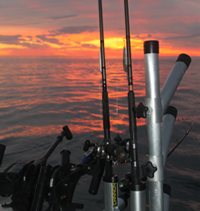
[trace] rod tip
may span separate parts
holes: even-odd
[[[158,55],[159,51],[159,42],[156,40],[152,40],[148,41],[145,41],[144,44],[144,54],[151,53],[157,53]]]
[[[176,62],[181,61],[179,62],[184,62],[188,68],[191,62],[191,57],[186,54],[180,54],[177,59]]]

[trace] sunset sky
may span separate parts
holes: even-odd
[[[37,56],[52,56],[61,55],[67,58],[98,58],[99,42],[98,7],[98,0],[16,0],[0,0],[0,56],[8,55],[15,56],[26,56],[30,55]],[[181,53],[186,53],[192,56],[200,56],[200,4],[199,0],[145,0],[139,1],[133,0],[129,0],[130,25],[131,35],[132,55],[138,57],[143,56],[143,44],[144,40],[159,40],[160,46],[160,56],[166,56],[177,55]],[[121,57],[123,48],[125,35],[124,12],[123,0],[103,0],[104,33],[106,52],[106,56],[110,58]]]

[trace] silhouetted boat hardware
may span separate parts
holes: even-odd
[[[83,149],[85,152],[83,160],[80,164],[71,163],[70,158],[70,151],[66,150],[61,151],[61,164],[56,166],[52,166],[46,163],[49,157],[65,136],[69,140],[73,138],[72,134],[68,126],[64,126],[61,133],[43,157],[36,161],[32,160],[19,160],[7,167],[0,175],[0,195],[4,197],[11,196],[11,202],[7,204],[3,204],[2,207],[10,207],[18,211],[42,211],[44,200],[47,201],[49,206],[45,211],[73,211],[83,208],[83,204],[79,204],[74,201],[73,197],[75,189],[79,180],[83,175],[87,174],[92,176],[88,192],[96,196],[103,176],[104,188],[104,201],[105,211],[117,211],[124,210],[127,206],[129,200],[131,211],[145,211],[147,206],[146,201],[146,192],[149,191],[149,211],[168,211],[170,199],[170,186],[164,183],[164,169],[167,157],[173,152],[188,134],[193,125],[193,121],[189,129],[173,149],[169,152],[169,145],[173,128],[177,114],[177,109],[169,104],[185,72],[188,68],[191,62],[191,58],[185,54],[180,54],[177,59],[165,83],[160,92],[159,73],[159,42],[155,40],[145,41],[144,43],[146,90],[145,102],[135,106],[135,96],[133,88],[132,66],[130,36],[128,4],[128,0],[124,0],[126,37],[126,43],[123,54],[123,62],[124,70],[127,74],[128,88],[129,135],[126,139],[122,139],[119,135],[111,142],[110,131],[109,103],[107,87],[104,42],[102,1],[98,0],[99,12],[100,46],[100,69],[102,76],[102,99],[103,121],[104,138],[102,143],[94,143],[89,140],[85,140]],[[147,163],[141,166],[142,172],[142,177],[140,174],[140,167],[138,159],[138,155],[137,118],[145,118],[147,127],[148,151]],[[119,165],[128,163],[132,164],[129,173],[125,173],[125,177],[119,180],[117,175],[113,173],[113,162]],[[5,145],[0,145],[0,164],[5,150]],[[148,190],[147,188],[146,183],[148,183]]]

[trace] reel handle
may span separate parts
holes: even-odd
[[[95,146],[95,145],[92,141],[88,140],[87,140],[84,142],[83,149],[85,152],[88,151],[90,147]]]

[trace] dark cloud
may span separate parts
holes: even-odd
[[[64,34],[78,34],[84,32],[92,32],[96,31],[98,27],[96,26],[89,26],[85,25],[83,26],[70,26],[61,28],[61,29],[49,31],[51,36],[54,36]]]
[[[132,39],[137,38],[143,39],[152,38],[154,36],[150,34],[146,34],[148,35],[139,35],[131,36]]]
[[[194,47],[200,46],[200,41],[199,43],[200,37],[200,33],[190,33],[192,34],[183,35],[171,36],[163,38],[163,40],[166,40],[166,42],[173,44],[177,46],[179,45],[180,46],[184,46],[191,47],[196,46]]]
[[[58,39],[53,38],[49,38],[45,35],[38,35],[35,37],[40,39],[40,40],[52,43],[57,44],[61,44]]]
[[[186,35],[172,36],[166,37],[165,40],[181,40],[179,39],[184,40],[189,40],[195,38],[200,37],[200,34],[189,34],[191,35]]]
[[[19,44],[19,38],[21,38],[21,35],[0,35],[0,43],[7,44]]]
[[[62,44],[58,42],[60,41],[54,38],[49,38],[45,36],[47,35],[37,35],[36,37],[37,39],[38,37],[37,42],[31,43],[29,43],[29,41],[32,41],[33,37],[31,36],[24,37],[24,38],[20,35],[0,35],[0,43],[4,44],[13,45],[18,45],[26,47],[33,49],[38,49],[42,47],[43,48],[49,47],[48,43],[52,43],[61,45]],[[42,43],[46,41],[47,43]],[[27,41],[28,40],[28,43]]]
[[[82,44],[82,47],[93,49],[95,49],[100,48],[92,44]]]
[[[28,47],[30,49],[45,49],[51,47],[47,44],[42,44],[42,45],[35,43],[22,43],[21,46]]]
[[[44,23],[45,22],[27,22],[29,23],[25,22],[27,23],[14,23],[10,25],[15,26],[25,26],[32,25],[36,25]]]
[[[67,19],[70,18],[76,17],[79,15],[66,15],[64,16],[58,16],[48,17],[48,19],[55,20]]]

